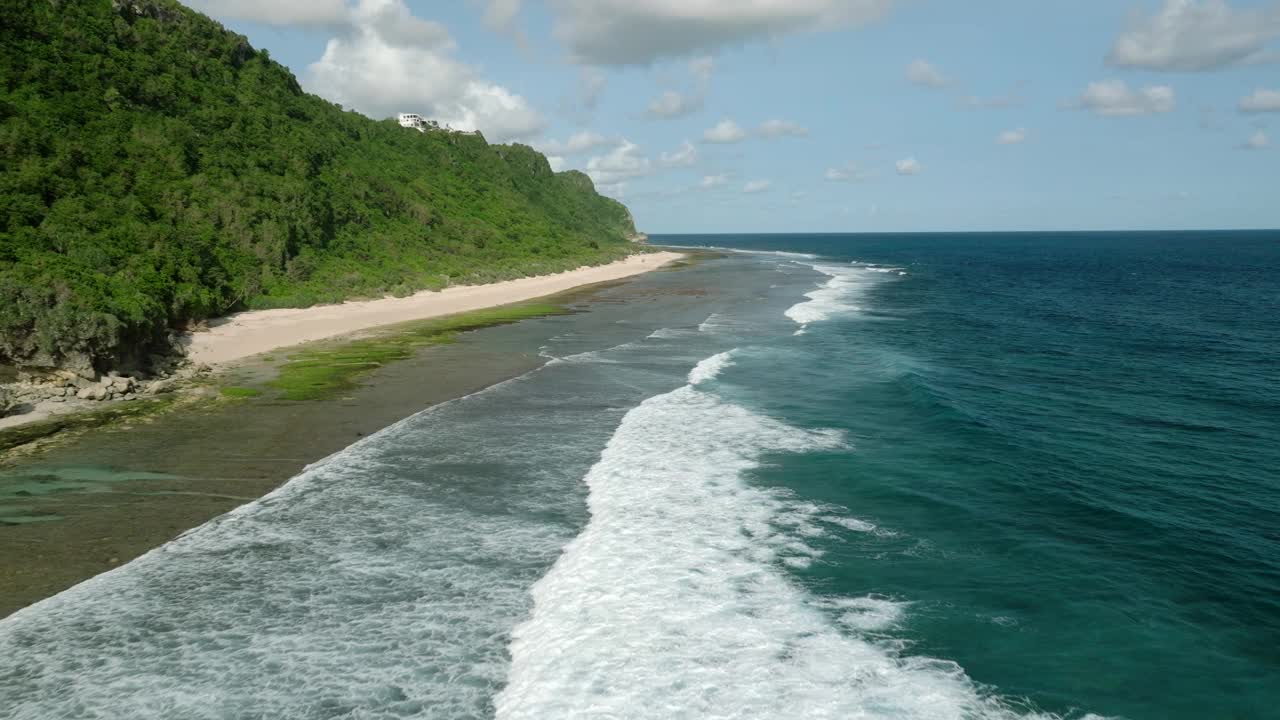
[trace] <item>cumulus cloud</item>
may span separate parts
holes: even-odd
[[[723,186],[728,182],[729,176],[726,174],[718,174],[714,175],[707,175],[703,177],[699,184],[699,188],[708,189]]]
[[[553,140],[542,142],[536,144],[539,150],[546,154],[560,156],[581,154],[603,146],[615,146],[621,144],[621,140],[617,138],[608,138],[597,133],[583,130],[572,135],[564,142]]]
[[[418,112],[460,130],[482,130],[491,140],[502,141],[526,138],[539,134],[545,125],[544,118],[521,97],[501,86],[482,80],[474,69],[452,57],[456,46],[444,26],[415,17],[402,0],[360,0],[350,13],[350,24],[327,43],[323,56],[308,68],[308,87],[326,98],[375,117],[386,117],[399,112]]]
[[[1132,89],[1123,80],[1109,80],[1089,84],[1084,93],[1077,99],[1066,104],[1067,106],[1091,111],[1104,116],[1132,116],[1171,112],[1175,106],[1175,92],[1170,86],[1148,86],[1138,89]]]
[[[999,109],[1020,106],[1024,101],[1022,96],[1017,91],[1009,94],[986,97],[971,95],[963,96],[960,100],[961,107],[968,109]]]
[[[584,64],[607,65],[645,65],[660,59],[685,56],[755,40],[772,38],[791,33],[829,30],[865,24],[877,20],[887,13],[894,0],[710,0],[549,0],[549,5],[556,18],[555,34],[568,49],[573,59]]]
[[[653,170],[653,165],[649,158],[641,154],[639,146],[629,141],[624,141],[608,153],[590,158],[585,170],[595,183],[605,185],[617,185],[623,182],[651,174]]]
[[[722,144],[739,142],[747,137],[747,132],[731,119],[723,119],[718,124],[704,132],[703,139],[705,142]]]
[[[693,143],[686,141],[673,151],[661,153],[656,162],[643,152],[640,146],[626,139],[620,139],[609,152],[591,157],[586,162],[585,171],[598,186],[605,187],[610,195],[619,196],[625,191],[628,182],[677,168],[689,167],[697,163],[697,150]]]
[[[919,174],[923,170],[923,166],[913,157],[909,157],[898,161],[895,165],[897,173],[904,176],[911,176]]]
[[[1269,138],[1266,132],[1260,129],[1255,132],[1243,143],[1242,148],[1250,150],[1260,150],[1269,146]]]
[[[922,59],[917,59],[908,65],[905,75],[911,83],[925,87],[936,88],[941,88],[949,85],[949,80],[932,64]]]
[[[770,189],[772,183],[768,180],[753,180],[746,183],[743,188],[743,192],[747,194],[754,194],[764,192]]]
[[[997,137],[995,141],[999,144],[1005,145],[1018,144],[1024,142],[1027,138],[1028,134],[1026,128],[1017,128],[1001,132]]]
[[[694,83],[693,89],[688,92],[669,90],[663,92],[649,103],[646,112],[650,118],[667,119],[685,116],[699,111],[703,108],[715,67],[715,62],[713,58],[706,56],[692,59],[687,66]]]
[[[677,167],[686,167],[694,165],[697,160],[697,149],[693,144],[686,139],[677,150],[667,153],[665,152],[660,155],[659,160],[660,164],[664,167],[672,168]]]
[[[559,172],[565,169],[567,163],[564,157],[552,155],[547,155],[546,158],[553,172]]]
[[[1238,105],[1239,112],[1250,113],[1280,112],[1280,90],[1273,90],[1258,88],[1252,94],[1241,99]]]
[[[704,89],[709,85],[715,70],[715,61],[713,57],[709,56],[703,56],[692,59],[689,63],[689,69],[696,82]]]
[[[764,122],[757,130],[757,134],[766,138],[789,137],[803,137],[809,135],[809,130],[805,127],[793,122],[779,119],[774,119]]]
[[[824,171],[823,176],[824,180],[831,182],[858,182],[872,178],[875,174],[873,172],[861,170],[853,163],[848,163],[844,165],[836,167],[829,167]]]
[[[350,11],[345,0],[277,0],[266,2],[259,0],[193,0],[189,3],[196,9],[219,18],[231,18],[252,21],[276,26],[337,28],[349,24]]]
[[[503,30],[510,28],[521,8],[522,0],[489,0],[484,15],[484,22],[492,28]]]
[[[662,93],[651,101],[647,108],[647,114],[651,117],[668,119],[688,115],[701,110],[704,105],[704,98],[700,95],[686,94],[671,90]]]
[[[1261,59],[1268,45],[1280,36],[1280,6],[1273,3],[1267,8],[1234,10],[1223,0],[1166,0],[1161,9],[1153,15],[1136,17],[1115,42],[1106,59],[1109,65],[1160,71],[1207,71]]]

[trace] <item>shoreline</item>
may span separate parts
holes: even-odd
[[[462,285],[438,291],[423,291],[404,298],[391,297],[301,308],[246,311],[210,320],[208,329],[186,334],[181,341],[192,369],[205,366],[216,372],[260,355],[404,323],[493,308],[551,296],[600,283],[621,280],[658,269],[688,256],[684,253],[661,251],[632,255],[609,264],[480,285]],[[120,400],[92,401],[73,398],[39,401],[26,412],[0,417],[0,432],[73,418],[122,404]],[[197,373],[183,372],[169,376],[181,381],[194,379]]]
[[[512,351],[482,335],[471,340],[415,345],[406,357],[377,365],[351,386],[315,399],[290,400],[271,386],[288,360],[259,353],[218,367],[215,373],[190,380],[187,387],[163,401],[173,406],[151,414],[141,412],[145,401],[106,401],[72,417],[117,414],[121,417],[0,452],[0,618],[127,562],[212,519],[272,492],[308,465],[413,414],[533,370],[547,361],[536,352]],[[332,356],[338,365],[342,351],[376,340],[411,337],[425,325],[422,321],[368,327],[289,350],[308,355]],[[588,273],[590,280],[535,299],[572,310],[602,294],[617,293],[609,279]],[[486,326],[485,333],[526,333],[518,319]],[[668,264],[665,253],[662,260],[633,264],[624,279]],[[246,387],[256,390],[246,395],[228,393]],[[426,326],[442,324],[428,316]]]
[[[480,285],[457,286],[438,291],[425,291],[403,298],[384,298],[297,309],[275,309],[240,312],[211,322],[208,329],[188,334],[184,339],[190,361],[216,368],[253,356],[314,341],[333,338],[383,326],[502,306],[556,294],[586,285],[618,280],[660,268],[685,256],[681,253],[660,251],[633,255],[606,265],[584,267],[556,274],[536,276]]]

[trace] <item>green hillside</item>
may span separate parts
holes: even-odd
[[[373,121],[304,92],[290,72],[223,26],[170,0],[0,0],[0,364],[107,367],[130,364],[169,344],[172,331],[237,309],[290,306],[537,274],[615,259],[630,252],[631,214],[618,202],[600,196],[582,173],[553,173],[544,157],[525,145],[489,145],[480,135],[406,130],[390,120]]]

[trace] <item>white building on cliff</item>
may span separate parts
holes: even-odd
[[[457,130],[447,125],[441,126],[438,121],[427,119],[416,113],[399,113],[397,119],[400,125],[405,128],[409,128],[424,132],[438,130],[465,135],[479,135],[478,131],[474,130],[469,131],[461,130]]]

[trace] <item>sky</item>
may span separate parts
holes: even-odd
[[[187,0],[289,67],[308,91],[377,119],[414,111],[461,129],[480,129],[491,142],[523,142],[546,153],[554,168],[585,170],[601,191],[626,203],[645,232],[824,232],[1280,228],[1280,0],[584,0]]]

